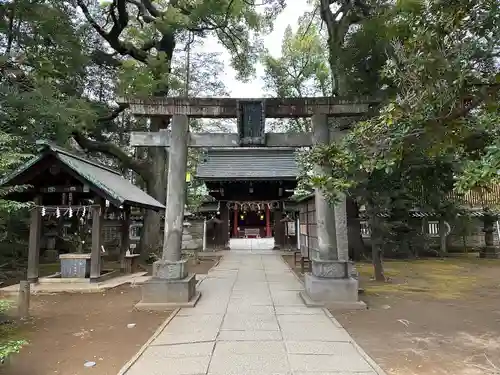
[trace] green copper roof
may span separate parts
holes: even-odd
[[[75,154],[56,146],[47,143],[42,145],[41,154],[33,158],[10,175],[0,181],[0,186],[17,185],[25,172],[32,168],[36,168],[36,164],[40,161],[51,155],[55,156],[60,162],[75,173],[82,183],[88,184],[95,193],[103,198],[108,200],[114,205],[119,206],[126,204],[132,206],[154,209],[157,210],[166,208],[165,206],[123,177],[120,172],[82,156]],[[29,184],[29,181],[22,181],[21,184]]]

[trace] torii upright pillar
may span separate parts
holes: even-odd
[[[187,259],[181,259],[182,236],[183,230],[185,194],[185,180],[187,164],[189,125],[188,117],[184,115],[176,115],[172,117],[171,134],[171,142],[169,150],[169,167],[164,236],[162,259],[153,264],[153,274],[151,279],[142,286],[142,299],[135,307],[139,309],[152,310],[166,310],[178,307],[193,307],[200,297],[200,293],[196,291],[196,279],[194,274],[188,275],[187,270]]]
[[[321,189],[315,188],[316,227],[318,242],[318,250],[312,254],[311,263],[311,272],[305,274],[304,281],[305,291],[299,293],[307,306],[327,306],[332,308],[349,309],[363,309],[367,306],[358,299],[358,280],[352,277],[353,269],[353,263],[348,260],[345,200],[336,207],[329,203]],[[316,114],[312,117],[313,133],[313,141],[316,146],[322,146],[330,143],[330,132],[327,115]],[[317,166],[319,172],[328,173],[328,171],[322,170],[324,167]],[[339,221],[339,227],[335,222]],[[338,229],[342,233],[337,233]]]

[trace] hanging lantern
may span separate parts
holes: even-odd
[[[57,207],[56,210],[56,217],[59,218],[60,218],[61,215],[59,207]]]
[[[41,214],[42,217],[46,215],[46,208],[44,207],[42,207]]]
[[[73,214],[73,211],[71,207],[69,209],[69,218],[72,218]]]

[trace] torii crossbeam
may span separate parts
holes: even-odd
[[[129,104],[131,112],[137,116],[145,116],[150,117],[183,115],[194,118],[238,118],[239,133],[190,133],[188,137],[188,146],[197,148],[218,147],[234,147],[246,145],[273,147],[305,147],[313,145],[312,133],[264,133],[265,118],[307,118],[316,115],[325,115],[329,117],[349,117],[359,118],[371,112],[381,102],[372,98],[362,98],[354,99],[325,97],[305,98],[266,98],[246,99],[224,98],[165,98],[161,97],[144,100],[135,99],[127,100],[122,98],[119,102]],[[130,146],[170,147],[171,143],[171,137],[169,129],[158,132],[131,132]],[[257,125],[250,134],[244,135],[243,127],[251,122]]]

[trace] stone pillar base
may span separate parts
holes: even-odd
[[[187,275],[187,258],[176,262],[163,260],[158,261],[153,264],[153,277],[142,285],[142,299],[135,307],[141,310],[152,310],[161,311],[170,310],[180,307],[194,307],[202,294],[196,292],[196,279],[195,274]]]
[[[498,248],[494,246],[489,246],[481,249],[479,256],[480,258],[493,259],[499,259],[500,257],[500,248]]]
[[[153,278],[165,279],[170,280],[178,280],[186,278],[188,276],[187,269],[187,259],[183,259],[179,261],[160,260],[153,263],[152,272]]]
[[[315,307],[322,306],[337,309],[366,309],[366,304],[358,299],[358,280],[351,277],[347,278],[324,278],[318,277],[310,273],[305,273],[304,278],[305,292],[301,292],[301,296],[304,302],[308,306]]]
[[[354,267],[354,263],[350,261],[332,260],[328,260],[314,259],[314,257],[311,261],[311,271],[313,275],[320,278],[324,278],[341,279],[350,277],[355,271]]]
[[[196,291],[196,278],[194,273],[183,279],[171,280],[165,279],[153,278],[145,282],[142,287],[142,299],[135,307],[136,309],[145,310],[166,311],[181,307],[194,307],[202,295]]]

